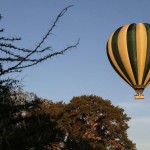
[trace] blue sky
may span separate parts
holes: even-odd
[[[47,31],[49,27],[53,22],[58,13],[64,8],[69,5],[73,5],[61,19],[53,32],[53,35],[48,38],[44,45],[51,45],[54,52],[63,49],[68,45],[73,44],[80,38],[80,43],[77,48],[70,51],[64,55],[55,57],[37,66],[26,70],[20,75],[14,75],[18,78],[23,78],[24,89],[31,92],[35,92],[38,96],[56,101],[64,100],[67,103],[73,96],[88,95],[93,94],[102,97],[102,98],[111,100],[112,104],[122,107],[129,116],[133,118],[129,121],[130,128],[128,131],[129,138],[135,142],[138,150],[150,150],[150,145],[149,141],[150,137],[150,91],[150,87],[147,87],[144,92],[146,99],[137,101],[133,97],[135,93],[133,89],[126,84],[115,72],[112,68],[107,58],[106,51],[106,43],[111,33],[119,27],[128,23],[132,23],[145,22],[150,23],[150,17],[149,12],[150,0],[144,0],[140,1],[134,0],[128,0],[124,1],[116,0],[50,0],[28,0],[24,1],[16,0],[11,1],[7,0],[1,0],[1,4],[0,7],[1,13],[4,17],[1,22],[1,26],[6,29],[4,34],[7,36],[22,37],[22,41],[18,42],[17,45],[28,48],[34,48]]]

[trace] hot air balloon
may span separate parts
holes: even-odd
[[[119,74],[121,78],[127,82],[135,91],[136,92],[135,99],[143,99],[144,97],[143,92],[150,82],[150,24],[144,23],[134,23],[132,24],[128,24],[121,27],[111,34],[108,40],[107,45],[107,55],[110,62],[115,71]]]

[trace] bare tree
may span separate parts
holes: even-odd
[[[52,52],[51,47],[52,46],[48,46],[44,48],[41,48],[47,38],[51,35],[53,30],[58,22],[61,18],[72,5],[63,9],[57,16],[53,23],[50,27],[48,31],[34,49],[29,49],[17,47],[17,46],[12,43],[21,40],[21,38],[13,38],[15,37],[9,38],[1,36],[0,37],[0,54],[1,52],[0,59],[0,77],[1,77],[7,74],[13,73],[20,72],[26,68],[39,64],[39,63],[51,58],[57,55],[63,54],[67,51],[73,48],[77,47],[78,43],[79,45],[79,39],[75,44],[71,45],[67,46],[67,47],[56,52]],[[4,29],[0,29],[0,34],[4,32]],[[2,17],[0,14],[0,19],[1,21]]]

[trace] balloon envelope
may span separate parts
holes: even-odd
[[[110,62],[112,66],[115,70],[120,76],[124,80],[135,90],[138,96],[134,97],[137,98],[144,98],[144,96],[142,96],[143,91],[145,88],[150,82],[150,24],[144,23],[136,23],[138,24],[132,23],[134,24],[128,24],[119,28],[114,32],[111,34],[108,40],[107,45],[107,55]]]

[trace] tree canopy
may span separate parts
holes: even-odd
[[[85,140],[83,141],[88,141],[92,148],[91,149],[123,149],[130,150],[135,148],[133,143],[128,139],[127,132],[128,126],[127,122],[128,122],[130,118],[125,114],[123,109],[118,107],[119,106],[113,106],[110,101],[106,100],[103,99],[97,96],[93,96],[93,95],[88,96],[84,95],[86,96],[75,97],[71,100],[69,104],[66,105],[65,110],[63,116],[59,121],[59,127],[66,133],[68,133],[68,142],[73,141],[71,140],[76,139],[76,143],[80,143],[80,139]]]
[[[1,149],[6,149],[17,150],[21,149],[26,150],[31,149],[42,150],[53,150],[57,149],[64,150],[62,149],[69,150],[107,150],[134,150],[136,149],[135,145],[132,141],[128,139],[127,133],[129,117],[125,114],[123,109],[122,109],[117,106],[113,106],[109,100],[105,100],[100,97],[92,95],[88,96],[84,95],[85,96],[74,97],[67,105],[63,102],[57,102],[55,103],[49,100],[38,98],[35,94],[31,93],[25,93],[21,91],[17,95],[20,100],[15,102],[11,99],[5,108],[3,103],[0,103],[2,109],[1,110],[1,123],[2,121],[0,128],[1,134]],[[33,101],[29,101],[30,98]]]

